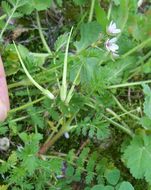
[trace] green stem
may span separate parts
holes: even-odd
[[[136,51],[140,49],[141,49],[150,42],[151,42],[151,38],[149,38],[147,39],[140,44],[135,47],[123,55],[121,56],[121,60],[122,59],[130,55]]]
[[[120,115],[118,115],[112,110],[108,108],[105,110],[112,115],[114,116],[114,118],[121,122],[121,123],[124,127],[128,128],[127,124],[121,119],[122,118],[118,116]]]
[[[140,58],[141,59],[137,61],[136,64],[137,65],[139,65],[134,69],[129,72],[132,73],[128,78],[128,81],[130,79],[138,73],[142,71],[142,64],[143,64],[145,63],[143,62],[151,56],[151,52],[150,50],[147,54]]]
[[[49,91],[50,90],[45,89],[36,82],[32,77],[25,66],[20,54],[17,47],[15,43],[13,41],[18,57],[20,62],[23,68],[25,73],[29,79],[35,86],[36,87],[46,96],[51,99],[55,99],[54,95]]]
[[[50,147],[63,135],[66,131],[68,131],[69,126],[73,119],[75,115],[69,119],[61,128],[55,136],[50,139],[50,137],[48,137],[48,138],[42,146],[39,151],[39,154],[45,154]]]
[[[16,5],[13,9],[12,12],[7,21],[5,24],[5,25],[2,30],[0,34],[0,40],[2,40],[2,37],[9,23],[17,8],[17,2]]]
[[[65,130],[66,129],[62,127],[60,131],[49,141],[48,141],[45,143],[44,144],[41,148],[39,152],[40,154],[44,154],[46,151],[47,153],[47,151],[60,137],[64,134]]]
[[[45,48],[50,55],[52,55],[52,53],[47,43],[43,34],[41,25],[39,15],[37,11],[36,14],[36,18],[39,32],[40,37]]]
[[[39,102],[45,99],[45,96],[42,97],[34,101],[28,103],[24,105],[17,108],[12,109],[8,112],[11,113],[12,113],[23,110],[30,106]]]
[[[111,1],[109,5],[107,16],[108,21],[110,18],[112,8],[113,2]]]
[[[120,88],[127,87],[140,85],[147,84],[151,83],[151,80],[147,80],[145,81],[133,82],[121,84],[114,85],[107,87],[107,89],[111,89]]]
[[[60,85],[58,73],[55,71],[56,78],[58,86],[59,90],[61,86]],[[55,66],[56,64],[56,58],[53,58],[53,62]]]
[[[39,154],[45,154],[50,147],[67,131],[68,126],[66,124],[64,125],[63,125],[56,135],[53,137],[52,138],[48,137],[48,138],[44,144],[42,146],[39,151]]]
[[[134,119],[139,120],[140,120],[140,118],[133,114],[127,111],[118,100],[113,94],[112,96],[113,98],[121,110],[128,115]]]
[[[126,128],[122,125],[105,116],[105,115],[102,116],[109,122],[115,126],[119,129],[126,133],[130,136],[133,137],[133,133],[130,129]]]
[[[126,113],[121,113],[123,114],[118,115],[119,118],[124,116],[128,114],[129,113],[137,112],[137,109],[133,109],[135,110],[132,110]],[[110,118],[113,119],[117,119],[114,117]]]
[[[91,0],[91,4],[90,11],[89,15],[88,22],[91,22],[93,18],[94,9],[95,1],[96,0]]]
[[[52,85],[52,81],[53,83],[55,79],[53,78],[51,79],[47,77],[48,78],[44,77],[49,74],[49,75],[56,71],[56,69],[58,69],[62,66],[60,65],[58,66],[56,66],[50,69],[46,69],[43,73],[43,71],[34,75],[34,79],[35,78],[37,79],[39,84],[47,83],[48,81],[49,85],[51,83]],[[31,81],[27,78],[28,79],[24,79],[18,82],[13,83],[8,85],[8,87],[9,89],[18,87],[23,86],[33,85]]]
[[[74,89],[76,85],[76,83],[79,77],[81,70],[82,66],[81,66],[74,80],[71,88],[68,93],[67,97],[65,101],[65,104],[68,105],[73,95]]]
[[[4,163],[5,161],[1,159],[0,158],[0,163]]]

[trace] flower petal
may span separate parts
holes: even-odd
[[[117,40],[117,38],[115,37],[109,40],[110,43],[115,43]]]
[[[119,48],[120,47],[116,44],[112,44],[110,47],[110,49],[112,52],[116,52]]]
[[[115,31],[114,29],[114,34],[117,34],[121,32],[121,29],[116,29]]]

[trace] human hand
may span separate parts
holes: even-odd
[[[10,107],[9,101],[8,90],[6,80],[5,73],[2,60],[0,55],[0,122],[4,121],[6,119],[8,111],[9,111]]]

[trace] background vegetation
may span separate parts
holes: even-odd
[[[6,150],[0,150],[0,189],[23,190],[40,190],[44,189],[57,190],[135,190],[151,190],[151,90],[149,86],[151,69],[151,24],[150,20],[151,14],[151,1],[123,0],[53,0],[7,0],[1,1],[0,32],[0,47],[7,77],[11,107],[7,120],[0,124],[0,136],[10,138],[10,147]],[[122,32],[116,35],[119,48],[118,57],[114,57],[111,51],[106,50],[106,42],[113,37],[106,31],[112,20]]]

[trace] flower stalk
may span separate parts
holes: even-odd
[[[48,98],[53,100],[54,98],[55,100],[55,97],[49,90],[45,89],[36,82],[32,77],[25,66],[24,62],[23,61],[16,45],[15,42],[13,42],[18,56],[20,62],[23,68],[25,73],[33,85],[37,87],[42,93],[43,94],[48,97]]]

